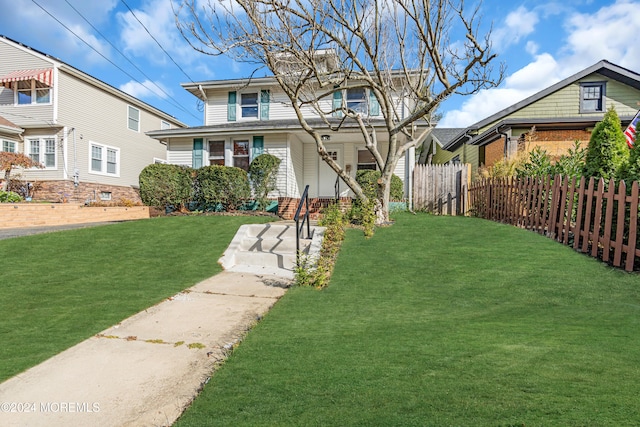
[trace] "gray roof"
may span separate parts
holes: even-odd
[[[454,150],[462,144],[469,141],[468,136],[474,135],[477,130],[501,119],[505,119],[500,123],[509,124],[509,119],[505,118],[514,112],[534,103],[559,90],[593,73],[597,73],[621,82],[636,89],[640,90],[640,74],[612,63],[606,60],[602,60],[597,63],[577,73],[554,84],[545,89],[490,116],[462,130],[443,147],[446,150]],[[533,125],[537,123],[562,122],[591,122],[599,120],[594,117],[587,119],[582,118],[570,119],[517,119],[518,123]],[[476,137],[470,143],[474,145],[478,145],[482,142]]]
[[[289,119],[287,120],[261,120],[228,122],[222,124],[201,126],[185,128],[179,128],[147,132],[148,135],[154,138],[159,138],[202,135],[220,134],[238,132],[249,132],[258,131],[262,132],[295,131],[302,131],[302,127],[297,119]],[[325,128],[328,132],[332,131],[322,119],[308,119],[307,122],[313,127],[317,129]],[[360,129],[355,121],[349,120],[342,124],[341,129],[356,130]],[[378,127],[382,127],[386,124],[383,119],[373,119],[366,123]],[[334,127],[340,123],[340,119],[331,119],[330,122]]]

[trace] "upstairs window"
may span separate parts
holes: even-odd
[[[138,132],[140,131],[140,110],[134,107],[130,106],[128,106],[128,129]]]
[[[580,94],[581,96],[580,113],[605,112],[605,89],[606,87],[604,82],[597,82],[591,83],[582,83],[580,86]]]
[[[209,141],[209,165],[218,165],[225,166],[225,141]]]
[[[3,140],[2,143],[2,151],[6,152],[10,152],[15,153],[16,151],[16,142],[7,140]]]
[[[20,105],[39,104],[48,104],[51,100],[50,91],[51,93],[51,88],[40,82],[35,80],[25,80],[16,82],[16,103]]]
[[[346,96],[346,103],[347,109],[360,114],[364,115],[368,115],[368,107],[366,94],[366,90],[363,88],[353,88],[347,89]]]
[[[161,121],[161,130],[164,130],[171,129],[171,124],[169,122],[162,120]]]
[[[258,93],[242,93],[241,96],[241,114],[243,118],[258,118],[259,109],[258,100]]]

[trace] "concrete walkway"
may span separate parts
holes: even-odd
[[[0,426],[169,426],[176,420],[193,399],[216,367],[246,332],[285,292],[290,281],[280,277],[225,271],[126,320],[34,367],[0,384]]]

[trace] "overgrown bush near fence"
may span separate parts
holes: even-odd
[[[639,189],[637,180],[628,187],[623,180],[617,185],[613,179],[606,183],[603,179],[564,177],[558,175],[554,177],[480,180],[472,184],[469,191],[469,199],[472,215],[525,228],[543,234],[575,249],[618,267],[623,267],[628,271],[640,269],[640,232],[638,226]]]

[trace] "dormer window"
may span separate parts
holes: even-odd
[[[580,113],[605,112],[605,94],[606,82],[589,82],[580,84],[580,94],[581,96]]]

